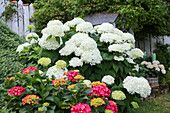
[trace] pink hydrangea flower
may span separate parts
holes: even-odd
[[[109,101],[109,105],[107,105],[106,110],[110,110],[114,112],[112,113],[117,113],[118,111],[117,105],[114,101],[110,100]]]
[[[26,89],[22,87],[18,86],[14,87],[12,87],[12,88],[8,90],[8,95],[15,95],[19,96],[24,92],[26,92]]]
[[[72,106],[71,110],[70,108],[71,112],[72,113],[91,113],[91,109],[89,105],[88,104],[80,103],[74,106]]]
[[[39,99],[39,96],[32,94],[33,95],[28,95],[22,99],[22,103],[23,105],[28,104],[33,104],[31,105],[38,104],[39,104],[39,101],[36,100]]]
[[[82,75],[81,74],[75,71],[69,71],[71,72],[64,73],[64,77],[66,75],[69,80],[73,80],[71,81],[73,82],[77,80],[73,77],[75,77],[78,75]],[[80,79],[77,79],[78,82]]]
[[[108,87],[107,89],[107,86],[103,85],[96,85],[98,86],[93,86],[93,89],[92,87],[91,91],[89,95],[92,95],[103,96],[101,97],[105,96],[110,97],[111,91]]]
[[[38,71],[39,70],[35,67],[27,67],[29,68],[25,68],[22,72],[22,74],[30,74],[30,71],[34,71],[34,70]]]

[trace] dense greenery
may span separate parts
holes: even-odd
[[[139,32],[144,31],[141,33],[150,33],[156,35],[161,35],[168,34],[170,33],[166,31],[170,31],[168,25],[169,27],[168,19],[169,21],[168,8],[169,4],[164,0],[82,0],[35,0],[35,2],[34,7],[40,9],[34,13],[34,18],[32,19],[36,22],[35,23],[37,30],[37,32],[41,33],[40,32],[45,26],[48,21],[53,19],[57,19],[61,20],[65,22],[72,19],[74,17],[84,17],[89,14],[93,13],[97,13],[105,11],[110,12],[117,12],[120,14],[118,19],[117,24],[119,24],[123,30],[124,31],[125,31],[131,28],[132,29],[136,32],[141,31]]]
[[[15,52],[18,45],[23,42],[23,38],[21,37],[20,37],[7,27],[7,25],[6,25],[0,21],[0,49],[1,47],[0,56],[0,75],[7,75],[15,72],[20,70],[24,68],[22,64],[19,61],[18,63],[18,59],[16,53],[17,52]]]

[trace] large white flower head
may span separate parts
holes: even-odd
[[[24,44],[19,45],[17,48],[16,52],[20,52],[25,48],[23,47],[28,47],[32,45],[28,43],[24,43]]]
[[[59,51],[60,55],[65,56],[67,56],[73,53],[77,48],[75,45],[76,44],[71,43],[69,44],[67,44]]]
[[[73,43],[77,46],[80,46],[83,41],[87,39],[85,38],[89,38],[88,34],[82,33],[78,33],[74,34],[68,42]],[[66,42],[66,44],[67,44],[67,43]]]
[[[32,39],[36,40],[32,37],[37,37],[38,40],[39,38],[39,36],[35,33],[31,32],[33,33],[29,33],[26,37],[26,41],[30,42]]]
[[[119,35],[111,33],[103,33],[100,38],[100,41],[103,42],[109,43],[116,42],[117,43],[122,42],[122,37]]]
[[[63,43],[61,37],[60,39],[60,43],[56,41],[55,37],[52,36],[51,38],[47,40],[47,38],[49,35],[48,34],[44,34],[40,40],[38,44],[42,47],[47,49],[48,50],[55,50],[59,48]]]
[[[113,84],[115,79],[110,75],[105,75],[102,79],[101,81],[106,83],[107,84],[111,85],[112,84]]]
[[[86,38],[86,40],[85,40],[81,43],[80,48],[85,51],[89,51],[97,48],[97,44],[96,44],[95,40],[89,37],[90,38]]]
[[[44,28],[41,32],[43,35],[46,34],[54,36],[60,36],[60,37],[64,36],[63,26],[53,25],[55,26],[50,26],[46,28]]]
[[[124,41],[131,42],[135,42],[134,36],[132,34],[128,33],[123,33],[123,35],[122,36]]]
[[[122,36],[123,34],[123,32],[117,28],[114,28],[114,34],[116,34]]]
[[[62,26],[64,24],[59,20],[51,20],[47,23],[47,27],[53,26],[57,25],[55,26]]]
[[[114,26],[112,24],[108,23],[104,23],[100,25],[96,28],[98,33],[114,33]]]
[[[127,54],[128,54],[130,58],[135,59],[141,57],[142,59],[144,54],[140,49],[136,48],[135,49],[131,49],[133,50],[127,52]]]
[[[47,71],[46,75],[50,78],[52,78],[52,76],[53,74],[56,78],[57,79],[63,78],[63,74],[68,71],[66,67],[65,69],[60,68],[56,68],[56,65],[55,65],[51,67],[47,70]]]
[[[93,25],[89,22],[85,22],[78,24],[76,27],[76,31],[85,32],[86,33],[93,32]]]
[[[63,27],[63,31],[65,32],[70,31],[70,27],[69,27],[65,25],[61,26]]]
[[[131,94],[136,94],[134,93],[140,94],[140,96],[145,98],[150,95],[151,91],[151,88],[148,82],[145,78],[141,77],[140,78],[136,77],[128,76],[124,79],[123,84],[123,86],[126,90],[127,88],[127,91]]]
[[[121,48],[123,47],[119,44],[113,44],[108,47],[110,53],[111,52],[113,51],[118,52],[122,52],[120,53],[124,52],[124,48]]]
[[[125,43],[121,44],[121,45],[124,50],[130,50],[131,49],[131,45],[128,43]]]
[[[82,60],[77,57],[73,57],[69,62],[69,65],[73,67],[82,66],[83,64],[83,62],[81,61]]]
[[[66,25],[70,27],[74,27],[74,26],[84,22],[86,22],[82,19],[77,17],[76,18],[72,19],[74,20],[68,21],[63,25]]]

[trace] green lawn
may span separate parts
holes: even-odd
[[[154,99],[144,100],[146,101],[141,102],[140,107],[139,109],[135,109],[134,112],[135,113],[170,113],[170,93],[162,95],[159,96]]]

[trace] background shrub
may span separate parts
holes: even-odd
[[[4,24],[4,23],[0,21],[0,49],[1,47],[0,56],[0,75],[4,75],[3,76],[14,73],[15,72],[17,72],[23,69],[24,68],[22,64],[17,60],[18,58],[17,59],[16,49],[19,44],[23,43],[24,39],[23,41],[24,38],[20,37],[7,27],[8,26]]]

